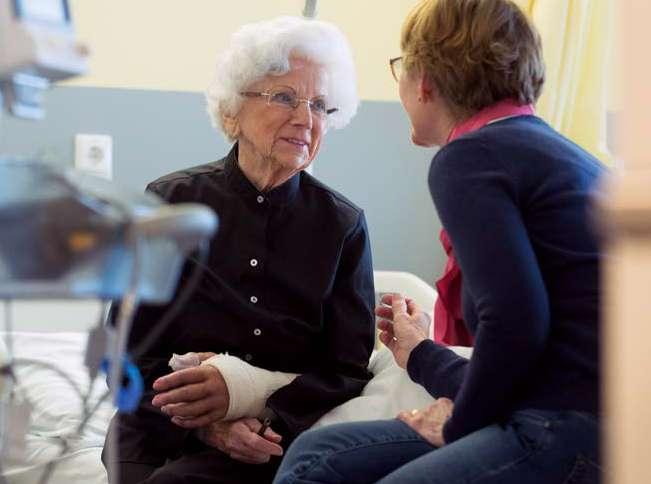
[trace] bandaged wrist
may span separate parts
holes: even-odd
[[[280,388],[290,383],[298,376],[297,374],[271,371],[253,366],[238,358],[230,355],[223,354],[212,357],[202,362],[201,365],[209,365],[219,370],[226,383],[229,394],[229,406],[224,420],[233,420],[244,417],[258,417],[263,411],[270,395]]]

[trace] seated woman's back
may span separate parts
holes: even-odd
[[[604,170],[603,165],[585,151],[550,128],[545,122],[534,116],[521,116],[494,122],[447,145],[436,156],[430,171],[430,189],[441,199],[436,208],[454,236],[454,244],[464,276],[464,314],[470,327],[476,328],[481,310],[499,314],[499,333],[503,344],[493,348],[498,351],[505,347],[526,349],[537,344],[521,338],[537,338],[546,345],[531,374],[518,389],[516,408],[579,408],[596,413],[598,406],[599,249],[589,213],[591,194]],[[491,255],[489,263],[475,264],[467,259],[479,252]],[[481,220],[483,230],[467,226],[471,220]],[[455,217],[448,216],[446,207],[454,210]]]

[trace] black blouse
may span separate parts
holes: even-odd
[[[211,251],[203,278],[190,301],[153,348],[139,361],[149,389],[155,378],[170,371],[166,364],[172,353],[197,352],[227,352],[261,368],[302,374],[291,383],[272,394],[266,403],[281,421],[277,428],[292,438],[334,407],[359,394],[370,377],[367,367],[374,340],[374,290],[369,236],[363,212],[348,200],[304,172],[297,174],[282,185],[268,192],[259,192],[239,169],[236,144],[227,157],[219,161],[173,173],[151,183],[147,189],[172,203],[195,202],[210,206],[220,217],[219,231],[211,242]],[[139,310],[130,338],[130,347],[137,345],[157,322],[165,308],[144,307]]]

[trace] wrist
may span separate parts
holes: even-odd
[[[421,361],[423,356],[427,351],[427,347],[433,342],[428,339],[423,339],[414,347],[412,349],[407,358],[406,366],[405,368],[412,379],[412,380],[417,381],[416,375],[420,374],[421,368]]]

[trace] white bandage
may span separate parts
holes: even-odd
[[[295,374],[271,371],[255,367],[236,357],[225,354],[214,356],[202,362],[201,365],[211,365],[220,371],[226,383],[229,393],[229,405],[225,420],[233,420],[244,417],[256,417],[261,414],[270,395],[280,388],[292,382],[299,375]]]

